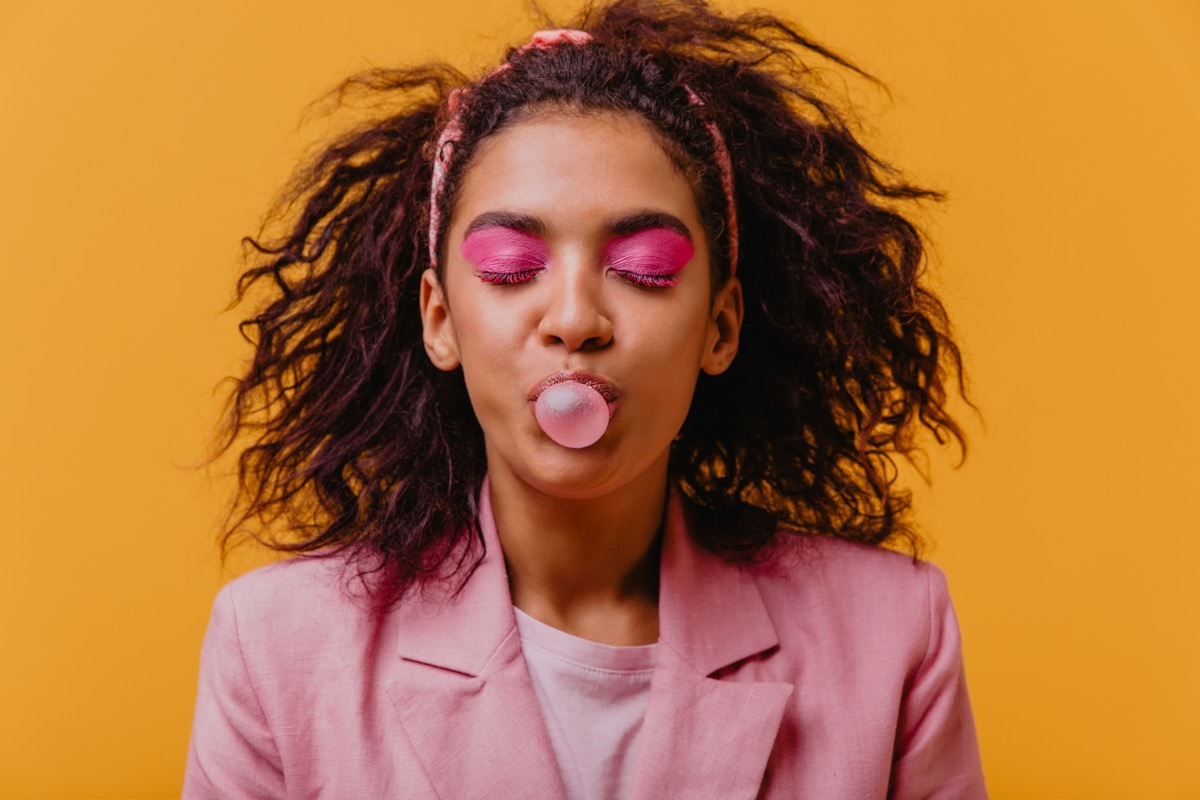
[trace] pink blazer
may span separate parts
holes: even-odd
[[[632,785],[633,800],[792,798],[835,800],[986,797],[961,661],[960,638],[943,575],[937,568],[888,551],[822,538],[798,538],[782,558],[764,565],[735,566],[693,546],[678,500],[671,500],[664,538],[660,590],[660,642]],[[338,559],[300,558],[263,568],[231,582],[218,594],[203,647],[199,691],[183,792],[184,798],[413,798],[470,799],[561,798],[564,790],[520,648],[503,560],[485,489],[480,514],[488,555],[455,599],[431,591],[409,598],[383,616],[372,617],[347,593]]]

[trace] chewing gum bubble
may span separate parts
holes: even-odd
[[[590,386],[574,381],[566,381],[550,386],[539,395],[535,405],[535,416],[540,427],[553,441],[565,447],[576,449],[585,448],[597,442],[606,431],[610,416],[607,402],[601,394]]]

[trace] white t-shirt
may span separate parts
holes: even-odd
[[[657,645],[622,647],[602,644],[576,637],[532,618],[519,609],[514,609],[523,653],[563,779],[567,800],[612,800],[629,796],[639,737],[648,699]]]

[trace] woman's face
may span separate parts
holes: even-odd
[[[537,113],[483,141],[461,183],[447,237],[443,279],[426,272],[421,301],[427,350],[436,365],[447,371],[461,366],[471,401],[485,436],[489,472],[505,471],[547,494],[576,499],[602,496],[634,481],[664,479],[669,446],[686,417],[699,372],[720,373],[736,353],[741,314],[740,288],[734,280],[712,299],[707,240],[690,184],[658,145],[645,122],[630,113]],[[533,412],[538,389],[564,372],[601,387],[612,411],[609,426],[599,442],[578,450],[558,445],[540,429]]]

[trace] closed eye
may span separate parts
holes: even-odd
[[[677,285],[680,281],[679,277],[672,275],[647,274],[628,270],[613,268],[613,272],[625,281],[638,286],[656,288],[663,288]]]
[[[640,230],[611,240],[605,248],[605,260],[608,268],[626,281],[638,286],[656,288],[670,287],[680,283],[678,275],[694,255],[694,248],[689,238],[670,227],[655,227]]]
[[[465,236],[461,248],[462,257],[476,268],[475,275],[487,283],[506,286],[521,284],[530,280],[545,267],[548,261],[548,253],[546,245],[537,235],[529,231],[493,222],[468,232]]]
[[[514,285],[524,283],[533,279],[542,268],[534,268],[499,271],[478,270],[476,274],[482,281],[496,285]]]

